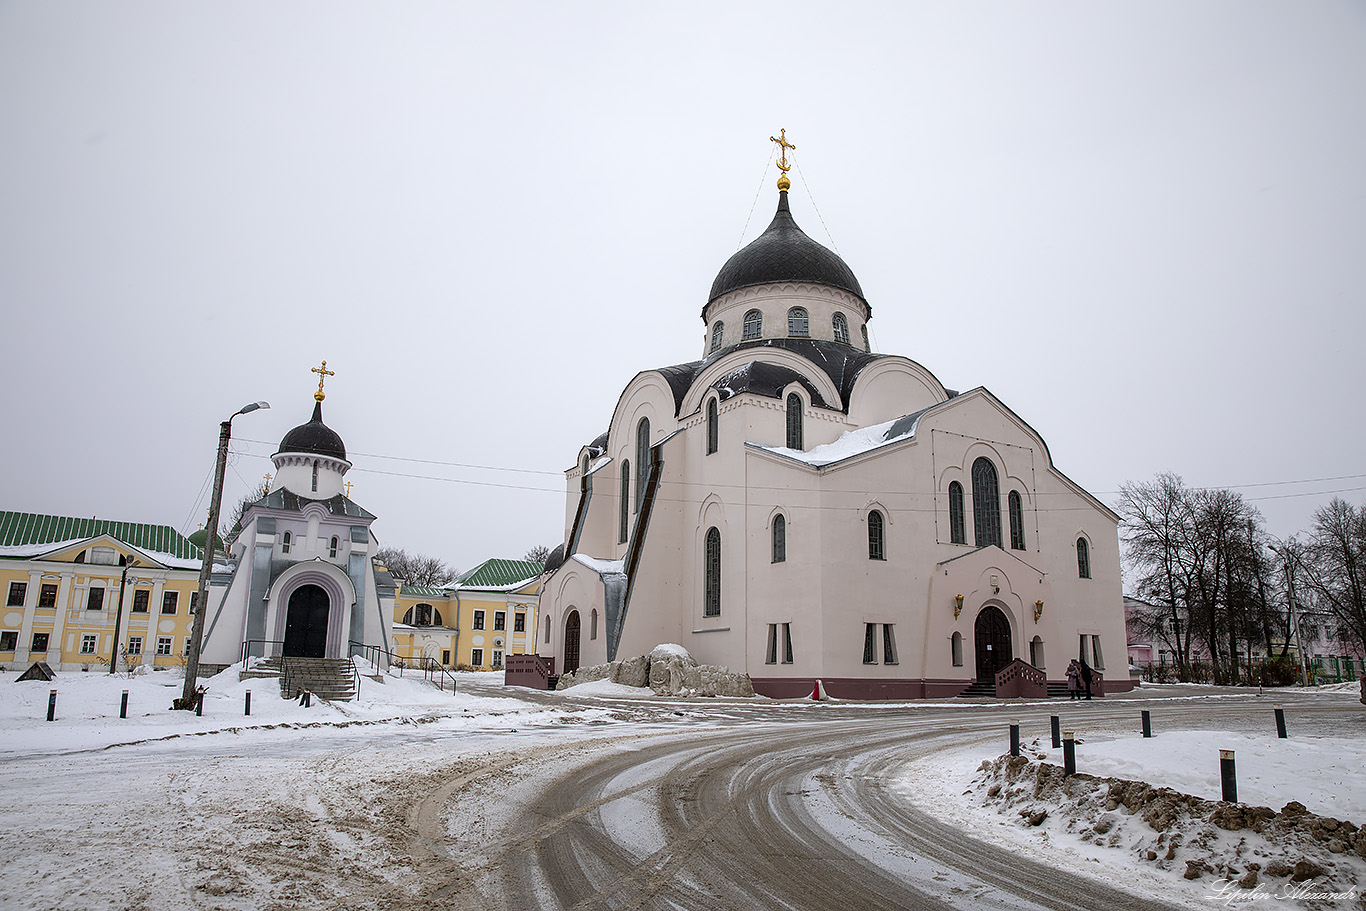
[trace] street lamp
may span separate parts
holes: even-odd
[[[220,435],[205,543],[203,549],[203,560],[198,583],[197,595],[192,598],[195,611],[192,626],[183,692],[177,706],[186,709],[194,708],[200,654],[207,603],[207,590],[212,568],[218,524],[227,454],[231,431],[231,422],[236,416],[271,407],[264,400],[245,405],[220,425]]]
[[[109,671],[111,675],[116,673],[116,666],[120,645],[121,625],[125,591],[127,587],[129,569],[138,564],[135,558],[127,557],[122,560],[124,565],[121,576],[120,592],[118,603]]]

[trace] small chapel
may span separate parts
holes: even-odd
[[[539,605],[538,652],[558,673],[647,653],[660,643],[680,643],[700,662],[750,674],[756,692],[777,698],[808,695],[817,679],[834,697],[896,699],[960,695],[1038,695],[1062,685],[1071,659],[1085,660],[1106,692],[1129,690],[1116,513],[1061,472],[1041,435],[984,386],[955,392],[910,357],[872,352],[867,329],[872,304],[850,266],[799,228],[791,208],[788,152],[796,147],[780,134],[776,210],[769,227],[721,266],[702,305],[703,339],[700,359],[637,373],[624,388],[604,432],[581,448],[567,479],[564,540],[548,560]]]
[[[275,468],[274,487],[246,509],[235,537],[230,537],[225,563],[215,565],[210,584],[202,662],[224,667],[248,657],[348,658],[361,653],[387,667],[396,587],[393,577],[373,559],[378,545],[370,530],[376,517],[349,498],[343,478],[351,467],[342,438],[323,422],[324,381],[331,373],[324,362],[312,371],[320,375],[311,419],[287,432],[271,457]]]

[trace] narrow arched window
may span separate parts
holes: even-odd
[[[1089,556],[1089,545],[1085,538],[1078,538],[1076,544],[1079,578],[1087,579],[1091,579],[1091,572]]]
[[[795,337],[808,337],[810,333],[809,326],[809,315],[807,309],[800,307],[793,307],[788,312],[788,335]]]
[[[1024,522],[1021,497],[1018,491],[1012,490],[1008,496],[1008,506],[1010,529],[1011,548],[1017,550],[1025,550]]]
[[[292,541],[292,536],[290,532],[287,531],[283,533],[281,545],[281,551],[284,555],[290,553]]]
[[[312,466],[312,491],[316,492],[318,489],[318,476],[319,464],[318,460],[314,460]]]
[[[832,318],[833,335],[836,342],[848,345],[850,343],[850,339],[847,321],[845,317],[842,313],[835,313]]]
[[[595,607],[591,612],[590,617],[590,640],[596,640],[598,636],[598,612]]]
[[[548,645],[551,641],[551,637],[553,625],[552,622],[552,614],[547,613],[544,620],[544,640]]]
[[[980,457],[974,462],[972,473],[975,538],[975,544],[979,547],[993,544],[999,547],[1002,542],[1001,531],[998,477],[994,464],[988,458]]]
[[[331,536],[329,544],[329,558],[335,558],[338,552],[339,540],[337,536]]]
[[[803,450],[803,403],[801,397],[795,392],[788,395],[786,401],[786,445],[788,449]]]
[[[785,563],[786,555],[786,544],[785,517],[781,514],[774,517],[772,528],[772,563]]]
[[[650,433],[650,423],[648,418],[642,418],[637,427],[636,455],[637,467],[636,495],[635,510],[638,514],[644,496],[651,468]]]
[[[868,547],[870,560],[885,560],[884,518],[880,511],[874,510],[869,513],[867,524],[868,530]]]
[[[715,352],[721,349],[724,329],[724,322],[718,321],[713,325],[710,348],[710,352]]]
[[[949,486],[949,517],[951,544],[966,544],[965,529],[964,498],[963,486],[958,482],[952,481]]]
[[[620,481],[619,526],[619,543],[625,543],[628,539],[630,507],[630,460],[623,460]]]
[[[717,399],[709,399],[707,407],[706,449],[707,455],[717,452],[719,444],[719,423]]]
[[[704,617],[718,617],[721,613],[721,539],[719,529],[712,527],[706,532],[705,543],[704,593]]]
[[[867,329],[866,324],[860,326],[864,350],[871,353],[871,347],[869,339],[869,335]]]
[[[762,332],[762,315],[760,311],[756,309],[746,313],[743,319],[743,329],[742,340],[760,339]]]
[[[954,632],[951,642],[951,651],[952,663],[954,667],[959,667],[963,666],[963,635],[959,632]]]

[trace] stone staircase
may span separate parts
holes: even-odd
[[[994,681],[976,681],[958,696],[963,697],[994,698],[996,694]],[[1047,681],[1047,698],[1052,699],[1058,698],[1068,699],[1068,691],[1066,682]]]
[[[282,658],[278,656],[253,660],[251,668],[241,673],[241,678],[275,678],[279,680],[282,698],[293,699],[299,689],[308,689],[314,697],[334,701],[351,701],[358,694],[353,662],[349,659],[307,658],[295,657]]]

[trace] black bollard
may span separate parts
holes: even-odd
[[[120,719],[127,719],[127,714],[129,691],[124,689],[121,696]]]
[[[303,704],[305,708],[311,707],[311,691],[305,688],[303,698]]]
[[[1142,736],[1145,738],[1152,738],[1151,727],[1151,723],[1150,710],[1141,710],[1142,726]]]
[[[196,716],[202,716],[203,711],[204,693],[203,689],[197,692],[196,707]]]
[[[1065,776],[1071,776],[1076,774],[1075,750],[1073,732],[1067,730],[1063,735],[1064,770]]]
[[[251,711],[251,690],[249,689],[245,691],[245,715],[250,717]]]
[[[1237,800],[1236,774],[1233,750],[1220,750],[1220,758],[1222,793],[1222,800],[1236,804]]]
[[[1277,730],[1278,739],[1286,739],[1288,738],[1283,707],[1279,704],[1274,706],[1274,710]]]
[[[1009,725],[1010,743],[1010,754],[1014,757],[1020,755],[1020,724],[1018,721]]]
[[[1055,714],[1050,716],[1052,742],[1052,746],[1055,750],[1061,746],[1061,738],[1060,717]]]
[[[47,716],[47,721],[52,722],[55,718],[55,710],[57,695],[57,690],[51,690],[50,692]]]

